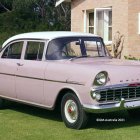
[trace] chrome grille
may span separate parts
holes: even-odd
[[[96,92],[101,94],[101,100],[100,98],[99,102],[105,102],[118,101],[122,98],[125,98],[123,99],[128,100],[140,98],[140,86],[136,87],[126,87],[113,89],[109,89],[96,91]]]

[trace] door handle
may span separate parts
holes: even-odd
[[[18,66],[23,66],[25,64],[17,63]]]

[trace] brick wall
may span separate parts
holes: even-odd
[[[140,37],[137,32],[138,32],[138,17],[137,15],[139,10],[140,13],[140,0],[97,0],[72,0],[71,6],[72,10],[71,19],[71,30],[74,31],[83,32],[84,30],[84,16],[83,12],[84,10],[88,10],[96,8],[108,7],[112,6],[112,19],[113,21],[112,26],[113,32],[112,30],[113,35],[113,37],[116,32],[116,31],[120,31],[121,34],[124,34],[125,38],[124,47],[122,54],[122,58],[124,58],[123,55],[128,56],[130,53],[132,56],[139,57],[140,59]]]
[[[128,46],[129,54],[131,54],[133,56],[140,58],[140,35],[138,33],[138,14],[140,11],[140,0],[128,0],[128,15],[129,13],[128,22]]]

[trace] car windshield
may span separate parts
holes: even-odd
[[[60,38],[54,39],[49,42],[47,51],[46,55],[46,59],[49,60],[53,60],[68,59],[72,59],[86,57],[104,57],[109,56],[103,43],[102,39],[99,37],[67,37],[65,38]]]

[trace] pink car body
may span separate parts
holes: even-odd
[[[78,38],[78,41],[76,40],[75,46],[80,44],[80,46],[84,46],[81,42],[83,41],[88,42],[85,46],[90,44],[94,44],[93,42],[91,43],[92,38],[100,39],[96,42],[99,44],[101,40],[101,43],[103,44],[96,47],[103,46],[97,51],[104,51],[105,47],[103,43],[101,38],[97,36],[90,34],[79,33],[65,32],[40,32],[36,33],[28,33],[15,36],[9,39],[3,44],[2,49],[0,55],[0,99],[6,99],[16,101],[45,108],[52,110],[56,107],[57,103],[61,103],[61,109],[62,117],[67,127],[74,128],[78,129],[84,126],[86,121],[80,121],[79,123],[79,118],[85,118],[85,116],[80,114],[81,109],[85,114],[88,112],[98,113],[109,112],[117,110],[128,109],[132,109],[140,107],[140,62],[136,61],[130,61],[114,59],[109,56],[107,51],[105,50],[106,55],[102,56],[90,57],[85,57],[84,55],[78,56],[70,55],[66,57],[66,52],[62,51],[62,58],[58,59],[54,59],[53,56],[59,51],[52,53],[53,50],[50,51],[52,55],[50,58],[46,55],[49,50],[47,47],[53,45],[55,48],[59,43],[56,46],[57,39],[72,38]],[[33,49],[29,49],[29,58],[25,58],[28,52],[27,46],[34,46],[33,44],[40,47],[42,44],[43,48],[42,53],[40,53],[40,48],[38,48],[38,52],[37,57],[41,54],[41,59],[34,59]],[[20,41],[21,45],[21,52],[17,49],[15,49],[17,54],[12,54],[12,46],[16,46],[16,48]],[[54,40],[54,44],[49,43]],[[61,39],[60,42],[64,42]],[[37,42],[40,45],[36,45]],[[83,39],[87,38],[86,41]],[[94,83],[99,82],[96,84]]]

